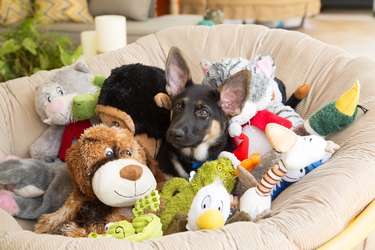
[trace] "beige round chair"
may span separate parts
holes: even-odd
[[[198,83],[203,77],[199,64],[202,59],[218,60],[224,57],[241,57],[251,58],[258,54],[270,54],[275,58],[277,67],[277,76],[286,84],[288,97],[299,84],[307,82],[311,84],[311,90],[307,97],[299,104],[297,110],[303,117],[307,117],[327,102],[337,97],[359,80],[361,84],[360,104],[371,110],[365,114],[360,113],[355,122],[344,130],[328,137],[341,146],[332,159],[285,190],[272,204],[272,216],[257,223],[241,222],[227,225],[219,229],[180,233],[138,243],[108,238],[97,239],[71,238],[54,235],[39,235],[31,231],[23,230],[20,225],[27,227],[24,221],[17,220],[0,210],[0,249],[59,249],[63,248],[88,249],[221,249],[314,249],[320,246],[329,247],[345,246],[335,249],[344,249],[354,247],[374,229],[375,221],[374,202],[365,210],[366,206],[373,201],[375,194],[375,87],[375,62],[365,58],[357,58],[340,49],[322,43],[310,37],[294,31],[272,30],[262,26],[250,25],[219,25],[214,27],[196,26],[171,28],[140,39],[122,49],[87,59],[90,68],[97,74],[109,75],[111,69],[124,64],[139,62],[164,68],[166,57],[171,46],[178,46],[186,58],[192,71],[193,79]],[[35,88],[52,72],[40,72],[34,75],[0,84],[0,160],[10,153],[28,158],[27,148],[46,128],[39,119],[34,109],[33,98]],[[359,214],[361,215],[345,230],[350,221]],[[336,237],[341,231],[344,236]]]

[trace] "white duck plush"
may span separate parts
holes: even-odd
[[[230,195],[227,191],[220,179],[216,179],[213,183],[205,186],[200,189],[194,198],[191,205],[188,215],[186,228],[191,231],[199,230],[204,229],[215,229],[220,227],[224,225],[228,218],[230,214]]]
[[[329,155],[334,153],[340,147],[332,141],[326,141],[323,137],[315,135],[303,136],[299,136],[289,129],[277,124],[271,123],[266,126],[266,135],[271,144],[276,151],[281,153],[281,160],[269,169],[257,186],[249,189],[244,193],[240,200],[240,210],[249,214],[253,220],[257,215],[271,207],[271,191],[279,180],[290,170],[299,170],[315,162],[325,158]]]

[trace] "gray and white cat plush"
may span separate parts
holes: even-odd
[[[99,87],[94,84],[93,83],[95,77],[90,71],[87,65],[81,61],[72,66],[66,66],[58,70],[37,89],[35,96],[35,108],[43,123],[50,125],[44,133],[30,146],[29,151],[31,157],[35,159],[41,159],[48,162],[54,161],[57,157],[64,130],[66,126],[75,120],[73,113],[73,100],[76,96],[85,94],[90,95],[94,94],[99,91]]]
[[[245,104],[240,114],[230,118],[229,133],[231,137],[239,136],[242,131],[242,125],[248,122],[258,111],[266,109],[271,103],[285,103],[286,96],[284,84],[275,77],[276,66],[273,58],[269,55],[264,56],[257,56],[251,61],[242,57],[226,58],[216,62],[210,62],[206,60],[201,62],[201,67],[205,76],[202,83],[218,87],[230,76],[239,71],[245,69],[251,71],[250,95],[248,100]]]

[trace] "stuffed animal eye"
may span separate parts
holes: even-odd
[[[106,230],[107,232],[110,227],[111,226],[115,223],[110,222],[106,224],[105,227],[105,232]]]
[[[110,148],[106,148],[105,150],[105,154],[107,158],[113,158],[114,157],[114,153],[112,149]]]
[[[211,202],[211,198],[210,195],[207,195],[202,201],[201,208],[204,209],[208,208],[209,207]]]
[[[64,94],[62,89],[59,87],[57,87],[56,90],[57,93],[62,96]]]
[[[217,170],[220,172],[221,172],[223,168],[222,164],[218,164],[217,166]]]
[[[115,121],[114,120],[111,124],[111,128],[113,126],[117,127],[121,127],[120,126],[119,122]]]
[[[50,102],[51,102],[51,97],[48,93],[46,96],[47,101]]]
[[[221,203],[218,208],[218,211],[222,212],[223,208],[224,204],[223,206],[223,201],[221,201]]]
[[[183,108],[183,103],[176,103],[175,105],[175,109],[178,110],[184,109]]]
[[[125,152],[126,155],[130,157],[131,155],[132,157],[132,154],[130,150],[131,149],[126,149]]]

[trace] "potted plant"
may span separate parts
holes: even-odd
[[[15,78],[30,75],[40,70],[48,70],[72,64],[82,53],[81,47],[75,48],[74,47],[70,38],[55,33],[43,31],[42,26],[42,22],[36,17],[31,17],[24,20],[18,26],[9,26],[8,30],[0,33],[0,82]]]

